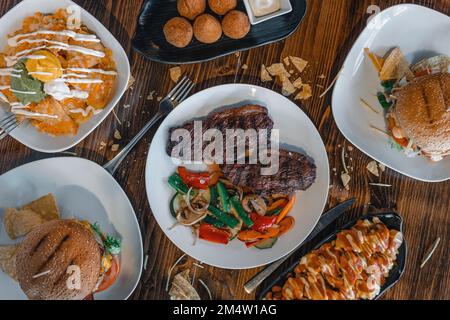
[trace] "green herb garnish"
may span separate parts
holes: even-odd
[[[388,102],[384,93],[378,93],[377,97],[378,97],[379,102],[384,109],[387,110],[391,108],[392,104]]]
[[[46,95],[44,91],[42,82],[30,76],[26,68],[24,61],[18,61],[14,66],[15,71],[14,72],[17,76],[11,77],[11,88],[12,92],[17,99],[24,105],[34,102],[35,103],[39,103],[44,99]]]
[[[106,252],[107,253],[112,255],[115,256],[119,255],[121,251],[121,240],[118,239],[112,236],[108,235],[105,236],[103,232],[101,230],[98,223],[97,222],[91,225],[92,230],[95,232],[101,245],[103,246]]]

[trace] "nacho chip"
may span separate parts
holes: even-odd
[[[400,48],[395,48],[389,55],[386,60],[380,72],[380,77],[381,81],[400,80],[405,77],[409,80],[411,80],[414,78],[414,74],[412,72],[409,67],[409,62],[407,61]]]
[[[289,72],[286,70],[283,64],[284,63],[275,63],[268,67],[267,66],[267,71],[269,72],[271,76],[278,77],[280,77],[280,79],[285,78],[289,78],[290,76]]]
[[[42,216],[35,212],[31,210],[27,209],[19,211],[15,209],[6,209],[5,212],[4,223],[6,231],[9,237],[14,240],[29,233],[33,228],[42,224],[46,221]]]
[[[283,60],[283,61],[286,66],[290,66],[290,61],[289,57],[285,57]]]
[[[11,246],[0,246],[0,269],[7,274],[13,279],[16,281],[18,281],[17,273],[16,268],[16,258],[18,245],[13,245]]]
[[[377,177],[379,177],[380,176],[378,168],[378,165],[376,161],[372,161],[367,165],[366,169],[371,173]]]
[[[308,61],[307,61],[303,59],[298,57],[290,56],[290,58],[293,64],[297,70],[301,73],[304,71],[308,64]]]
[[[371,61],[378,73],[380,73],[383,67],[384,63],[384,59],[381,57],[373,53],[368,49],[370,48],[365,48],[364,51],[366,55]]]
[[[306,100],[312,97],[312,89],[310,85],[308,84],[304,84],[301,91],[295,98],[295,100]]]
[[[273,81],[273,79],[267,70],[265,66],[266,65],[262,65],[261,70],[261,81],[264,82],[268,82]]]
[[[42,197],[34,201],[27,205],[25,205],[22,209],[26,210],[28,209],[33,211],[37,213],[43,217],[47,221],[55,220],[60,219],[60,214],[59,210],[57,206],[56,200],[52,194],[47,195]]]
[[[185,270],[174,277],[174,279],[172,283],[172,287],[169,293],[171,300],[201,300],[201,299],[194,287],[191,284],[189,274],[189,270]]]

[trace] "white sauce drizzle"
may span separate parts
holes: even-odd
[[[96,35],[91,34],[85,35],[87,34],[82,34],[69,30],[58,31],[46,30],[40,30],[30,33],[22,34],[18,34],[8,39],[8,45],[12,47],[16,47],[19,43],[19,39],[29,37],[40,35],[59,35],[69,37],[77,41],[86,42],[94,42],[99,43],[101,39],[98,39]]]
[[[103,111],[103,109],[96,109],[91,106],[89,106],[85,109],[80,108],[76,109],[71,109],[70,112],[73,113],[81,113],[83,117],[84,117],[88,116],[91,111],[95,116]]]

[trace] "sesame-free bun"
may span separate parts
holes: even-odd
[[[210,9],[214,12],[219,15],[224,15],[237,7],[237,0],[208,0],[208,2]]]
[[[221,38],[222,34],[222,27],[219,21],[213,16],[209,14],[202,14],[195,20],[194,25],[194,34],[196,39],[201,42],[207,44],[215,43]]]
[[[206,0],[177,0],[177,8],[180,15],[188,19],[193,20],[199,15],[205,12],[206,8]]]
[[[394,94],[398,98],[395,110],[395,115],[401,128],[410,139],[427,155],[437,157],[450,153],[450,77],[449,73],[440,73],[433,75],[425,76],[414,80]]]
[[[248,17],[245,13],[236,10],[232,10],[225,16],[222,22],[222,26],[224,34],[229,37],[233,39],[241,39],[245,37],[249,33],[250,29],[250,22]]]
[[[192,40],[193,36],[193,30],[192,26],[188,20],[180,17],[176,17],[169,20],[164,26],[163,30],[165,37],[168,42],[174,46],[179,48],[183,48],[189,45]]]
[[[72,220],[56,220],[40,225],[32,230],[18,248],[16,264],[19,284],[29,299],[36,300],[82,300],[92,293],[98,283],[101,269],[101,253],[100,248],[92,232],[79,222]],[[81,288],[78,290],[67,285],[68,279],[74,273],[68,273],[69,266],[78,266],[81,273]]]

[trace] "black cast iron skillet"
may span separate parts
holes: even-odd
[[[293,11],[287,14],[256,25],[253,25],[248,35],[244,39],[234,40],[223,36],[219,41],[213,44],[203,44],[194,39],[190,45],[185,48],[177,48],[166,42],[163,32],[163,26],[170,19],[179,15],[177,9],[176,0],[146,0],[143,6],[139,17],[136,31],[132,43],[134,49],[145,57],[151,60],[164,63],[179,64],[195,63],[209,60],[236,52],[264,45],[281,40],[289,36],[298,28],[306,13],[306,0],[291,0]],[[242,0],[239,0],[237,9],[246,13],[245,6]],[[214,15],[220,20],[222,19],[207,8],[207,13]]]
[[[342,228],[331,233],[313,249],[317,249],[323,245],[336,239],[336,235],[343,230],[349,229],[355,225],[357,221],[364,219],[369,219],[377,216],[388,228],[398,230],[404,234],[403,225],[403,219],[396,213],[387,213],[368,215],[354,220],[342,227]],[[407,259],[407,245],[405,239],[403,239],[403,243],[399,249],[399,253],[394,267],[391,271],[385,283],[381,289],[380,294],[374,299],[379,299],[391,288],[399,281],[404,272]],[[292,264],[287,268],[283,266],[279,268],[280,273],[274,278],[268,280],[262,284],[261,289],[258,294],[258,299],[262,300],[271,289],[275,286],[283,286],[287,278],[289,273],[292,273],[299,263],[299,259],[297,259],[294,264]]]

